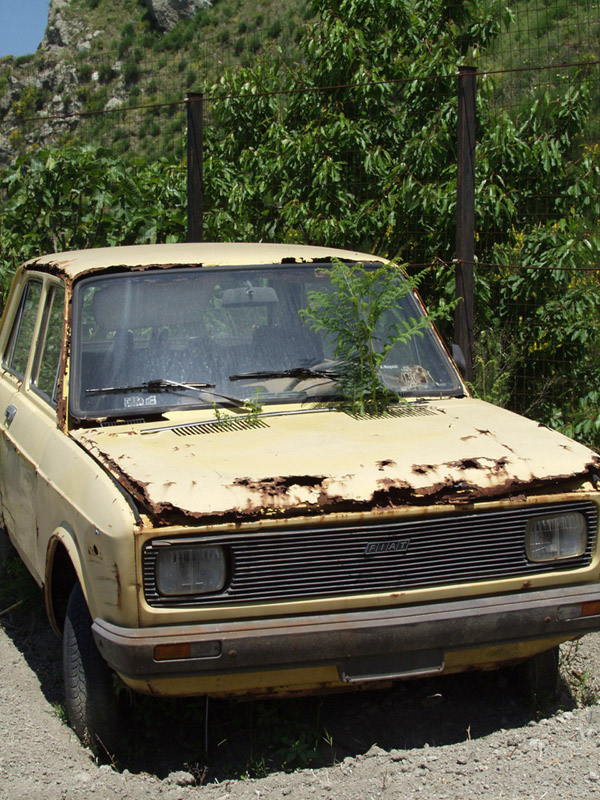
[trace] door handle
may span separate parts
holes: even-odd
[[[17,412],[17,407],[11,404],[5,409],[5,423],[8,428],[13,420]]]

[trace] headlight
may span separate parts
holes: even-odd
[[[200,594],[220,591],[224,587],[226,576],[226,559],[223,547],[213,546],[201,546],[187,547],[169,546],[158,552],[156,563],[156,582],[159,593],[163,595],[187,595]]]
[[[585,518],[581,513],[574,512],[534,518],[528,522],[526,532],[526,553],[529,560],[535,562],[558,560],[576,557],[584,553],[587,543],[587,524]]]

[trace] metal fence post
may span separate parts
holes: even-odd
[[[458,83],[457,158],[456,256],[455,267],[455,296],[459,300],[455,312],[455,341],[462,348],[466,363],[466,380],[473,380],[473,351],[474,285],[473,270],[475,254],[475,205],[474,198],[475,176],[475,146],[476,142],[475,123],[476,71],[475,67],[461,66],[459,70]]]
[[[187,242],[203,242],[203,107],[203,94],[189,92],[187,96]]]

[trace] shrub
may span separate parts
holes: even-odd
[[[126,84],[135,84],[140,78],[141,74],[141,70],[139,66],[135,61],[129,61],[124,64],[123,70],[123,77]]]
[[[80,64],[77,69],[77,77],[80,82],[89,82],[91,79],[93,70],[90,64]]]
[[[116,74],[112,67],[108,64],[104,64],[98,69],[99,75],[99,81],[104,84],[110,82],[115,78]]]

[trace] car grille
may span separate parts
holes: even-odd
[[[161,608],[215,606],[232,603],[273,601],[397,591],[456,583],[483,581],[580,568],[590,564],[596,543],[597,529],[597,509],[593,502],[567,502],[524,508],[372,524],[205,537],[182,536],[151,540],[143,549],[144,596],[150,606]],[[226,591],[210,595],[163,597],[158,593],[155,577],[155,564],[158,550],[172,545],[187,545],[195,543],[221,544],[228,550],[230,562],[230,580]],[[556,562],[534,563],[527,561],[525,550],[525,531],[527,522],[534,517],[574,510],[586,516],[589,534],[586,551],[581,556]]]

